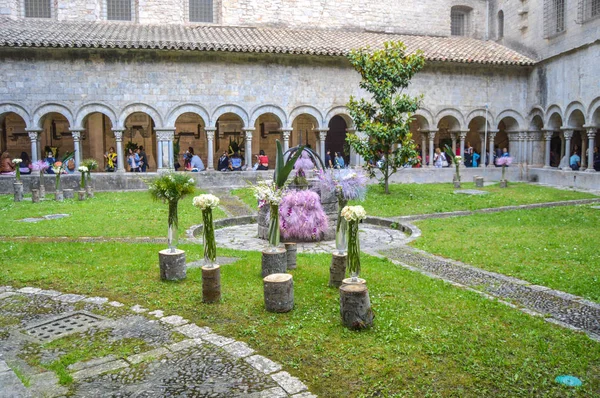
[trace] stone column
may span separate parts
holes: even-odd
[[[422,167],[425,167],[426,165],[427,144],[426,135],[429,131],[421,131],[421,154],[422,162],[421,160]]]
[[[436,134],[437,130],[431,130],[428,132],[429,144],[429,167],[434,167],[434,161],[433,163],[434,157],[434,141]]]
[[[117,161],[117,168],[116,172],[120,172],[121,173],[125,172],[124,161],[125,155],[123,149],[122,143],[123,131],[122,129],[112,129],[114,134],[116,143]]]
[[[526,165],[528,162],[528,160],[526,148],[526,132],[519,132],[518,135],[518,146],[517,155],[518,163]]]
[[[351,167],[357,166],[360,164],[359,163],[355,161],[356,157],[357,157],[354,150],[352,146],[350,146],[350,154],[346,154],[349,155],[349,164],[346,166]],[[354,134],[356,133],[355,129],[348,128],[346,129],[347,135]]]
[[[38,157],[39,151],[39,135],[42,130],[40,129],[29,129],[31,130],[26,130],[31,141],[31,160],[32,162],[36,162],[40,158]],[[41,159],[45,158],[41,155]]]
[[[488,146],[488,150],[486,154],[487,157],[489,157],[488,162],[488,166],[486,167],[495,167],[494,164],[494,157],[495,147],[494,149],[495,138],[498,132],[498,130],[492,130],[488,131],[488,140],[489,138]]]
[[[175,130],[171,128],[167,129],[155,129],[157,137],[158,157],[158,171],[166,171],[170,169],[173,169],[174,165],[173,142]]]
[[[80,165],[82,159],[81,152],[81,148],[80,144],[81,132],[84,130],[78,130],[72,129],[70,130],[72,135],[74,147],[74,157],[75,165],[76,169],[78,169]]]
[[[216,127],[205,127],[205,131],[207,136],[208,143],[207,148],[207,162],[206,169],[209,170],[214,170],[214,142]]]
[[[565,139],[565,157],[566,155],[568,159],[570,159],[571,153],[571,139],[573,135],[573,130],[571,129],[567,129],[563,132]],[[563,169],[566,170],[571,170],[570,166],[568,163],[567,166]]]
[[[549,130],[544,130],[545,147],[545,151],[544,164],[543,168],[551,168],[550,162],[551,156],[550,157],[551,147],[551,140],[553,135],[553,131]]]
[[[593,166],[593,151],[595,144],[595,138],[597,130],[596,128],[589,127],[587,128],[588,144],[588,167],[585,172],[595,172],[595,170]]]
[[[283,148],[284,154],[289,148],[289,143],[290,137],[292,130],[291,128],[284,128],[286,129],[281,129],[282,133],[283,143]]]
[[[581,155],[580,153],[581,161],[581,166],[580,171],[585,171],[587,167],[587,155],[586,157],[587,149],[587,140],[586,142],[585,137],[586,133],[584,129],[580,131],[581,143]],[[592,162],[592,166],[593,168],[593,164]]]
[[[255,130],[255,128],[243,128],[241,131],[245,133],[245,165],[246,169],[250,168],[250,171],[252,168],[252,143],[253,133]]]
[[[535,162],[534,159],[533,155],[533,151],[534,133],[532,132],[527,132],[526,134],[526,138],[527,156],[529,160],[528,164],[532,166],[533,166]]]
[[[459,132],[460,144],[460,155],[462,158],[461,166],[459,167],[465,167],[465,153],[464,155],[465,147],[465,142],[468,131],[461,131]]]
[[[485,167],[485,162],[484,164],[485,156],[485,152],[487,148],[487,143],[485,140],[485,132],[480,132],[480,158],[478,162],[478,167]]]
[[[559,133],[559,137],[561,141],[561,146],[560,159],[561,161],[565,154],[565,140],[564,135],[563,133]]]
[[[450,132],[452,143],[452,150],[453,154],[456,154],[457,138],[457,133],[455,132]]]
[[[327,135],[327,134],[329,130],[328,128],[326,129],[319,129],[319,148],[320,152],[319,154],[320,156],[323,160],[324,161],[326,153],[325,147],[325,143]]]

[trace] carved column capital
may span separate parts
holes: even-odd
[[[71,134],[74,142],[78,142],[81,138],[81,135],[82,131],[78,130],[71,130]]]
[[[246,139],[251,140],[253,136],[253,132],[257,129],[253,128],[243,128],[242,131],[245,132]]]
[[[544,138],[546,141],[550,141],[552,139],[554,132],[555,131],[549,130],[545,130],[544,133]]]
[[[563,132],[564,138],[570,140],[572,138],[574,131],[573,129],[564,129]]]
[[[434,140],[437,132],[437,130],[431,130],[429,131],[428,132],[428,137],[430,141]]]
[[[119,130],[113,129],[114,136],[116,141],[118,142],[122,141],[123,133],[124,130]]]
[[[319,138],[321,141],[325,141],[329,130],[328,128],[326,129],[320,129],[316,130],[319,132]]]
[[[40,134],[42,130],[27,130],[28,136],[31,141],[38,141],[39,139],[39,134]]]
[[[589,127],[591,128],[587,128],[587,135],[589,139],[591,139],[595,138],[597,132],[597,128],[593,128]]]
[[[459,137],[461,140],[465,140],[467,135],[469,131],[467,130],[465,131],[459,131]]]
[[[216,128],[217,127],[205,127],[205,131],[207,136],[207,138],[209,141],[213,141],[215,136]]]
[[[282,135],[284,140],[289,140],[292,130],[293,129],[282,129]]]
[[[157,137],[157,141],[173,141],[175,132],[174,130],[157,130],[156,133]]]

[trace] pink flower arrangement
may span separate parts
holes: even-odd
[[[34,171],[38,171],[43,172],[49,168],[49,164],[45,161],[43,160],[39,160],[37,161],[32,163],[31,165],[31,169]]]
[[[294,168],[297,172],[300,170],[311,170],[316,167],[306,151],[303,151],[300,156],[297,160],[294,166]]]
[[[499,166],[509,166],[512,162],[512,158],[510,157],[500,157],[496,159],[496,164]]]
[[[322,187],[330,191],[335,191],[339,198],[346,201],[351,200],[364,200],[366,195],[367,177],[362,170],[342,169],[340,170],[322,170],[317,172],[317,176],[321,183]]]
[[[305,190],[289,191],[283,198],[279,208],[279,213],[281,221],[281,235],[285,240],[296,239],[300,241],[313,241],[320,240],[323,234],[328,229],[328,220],[321,205],[319,195],[313,191]]]

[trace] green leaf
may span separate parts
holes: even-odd
[[[287,180],[297,160],[303,151],[305,146],[299,147],[297,151],[288,160],[284,165],[283,153],[280,141],[276,139],[277,149],[276,165],[275,167],[274,180],[278,188],[282,188]]]

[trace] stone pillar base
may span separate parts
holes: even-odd
[[[55,199],[55,201],[62,202],[64,199],[63,192],[61,191],[54,193]]]
[[[20,182],[16,182],[13,184],[14,190],[14,202],[21,202],[23,199],[23,184]]]
[[[63,195],[65,199],[73,199],[74,197],[74,193],[73,189],[64,189],[63,191]]]
[[[35,203],[39,203],[40,199],[39,189],[32,189],[32,202]]]
[[[597,171],[593,168],[589,168],[584,171],[587,173],[596,173]]]
[[[78,190],[78,200],[80,201],[84,201],[86,198],[86,192],[84,190],[80,190],[79,192]]]
[[[186,278],[186,260],[185,251],[177,249],[173,252],[169,249],[160,250],[159,253],[160,276],[162,280],[181,280]]]
[[[221,297],[221,288],[220,265],[214,265],[213,267],[209,267],[205,266],[202,267],[202,276],[203,298],[203,302],[208,303],[212,303],[220,301]]]

